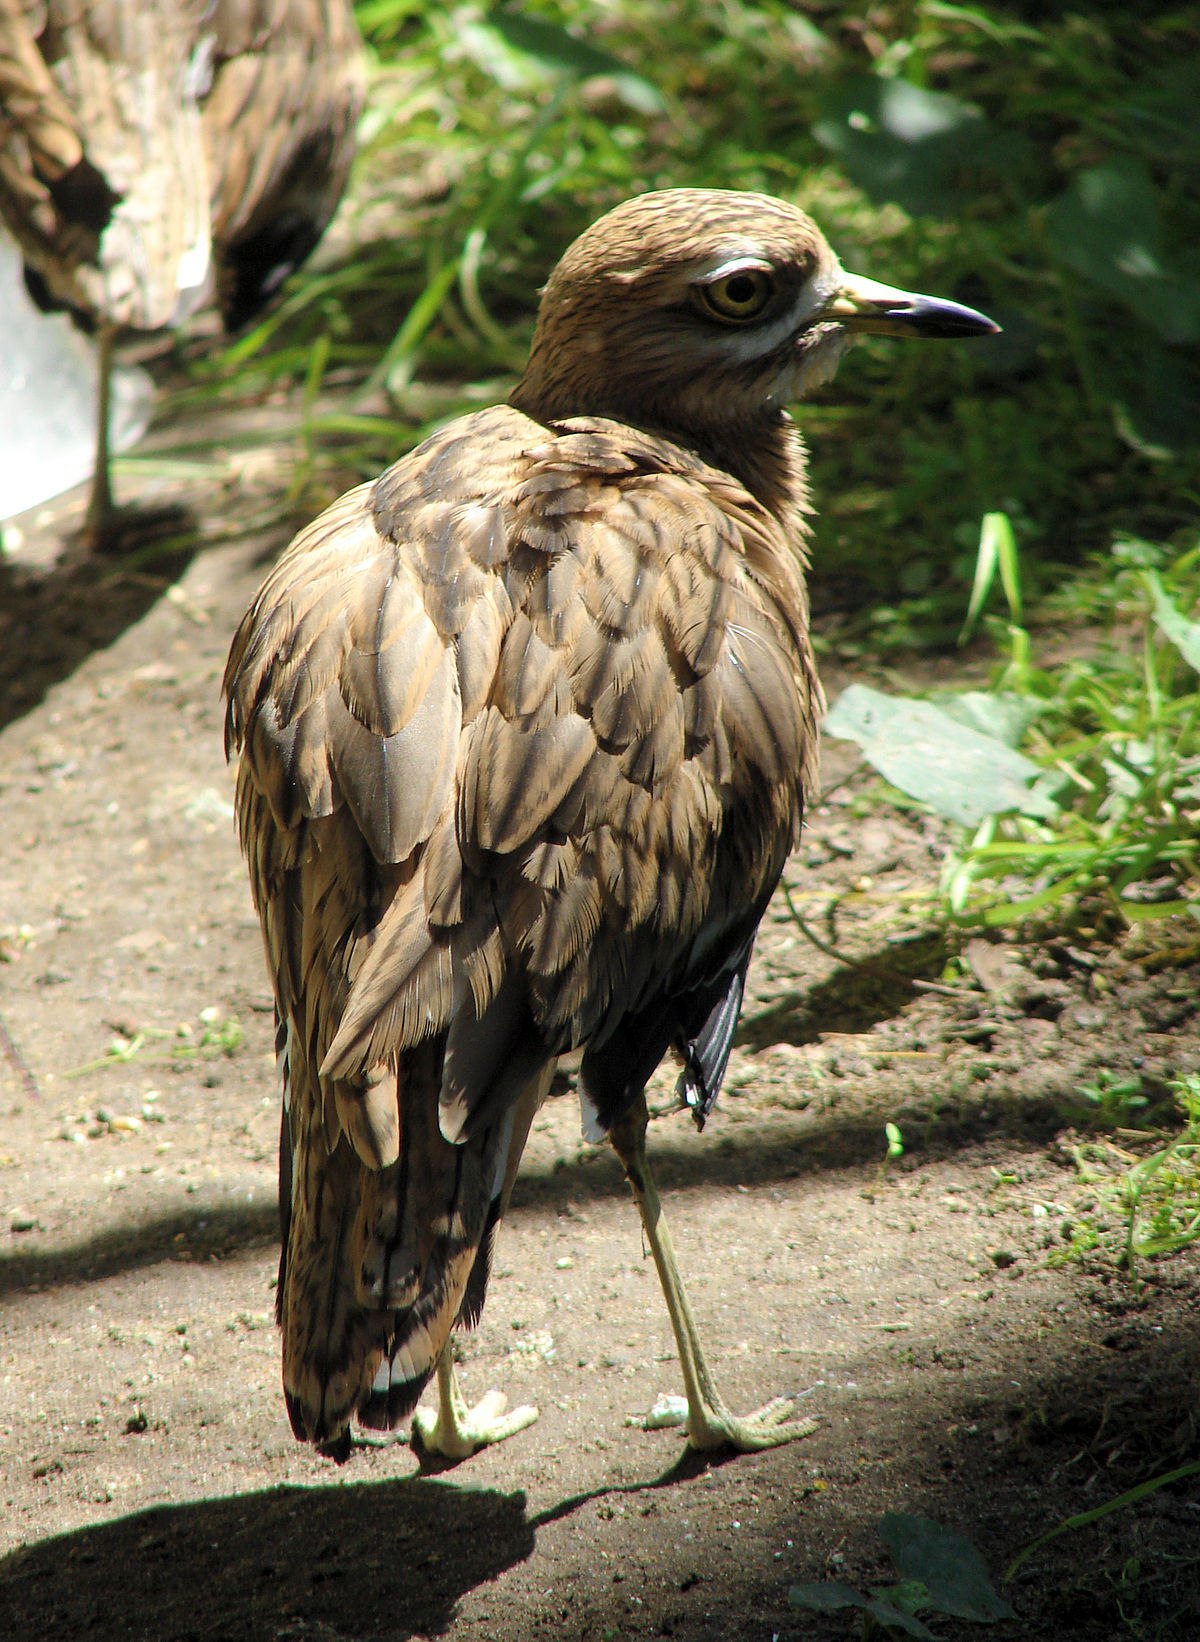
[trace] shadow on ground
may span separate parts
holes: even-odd
[[[474,1490],[428,1479],[310,1488],[288,1487],[177,1507],[160,1507],[38,1543],[0,1562],[0,1635],[10,1639],[58,1636],[143,1639],[149,1642],[280,1637],[397,1638],[446,1630],[460,1596],[531,1555],[535,1535],[526,1515],[524,1494]]]
[[[765,1468],[752,1458],[682,1459],[663,1474],[566,1495],[533,1514],[523,1493],[471,1487],[469,1461],[454,1484],[426,1476],[354,1483],[350,1471],[326,1486],[277,1488],[142,1512],[37,1542],[0,1562],[0,1635],[15,1642],[51,1636],[141,1642],[396,1641],[449,1633],[466,1598],[472,1637],[528,1642],[539,1636],[676,1635],[697,1641],[756,1642],[773,1631],[822,1642],[853,1635],[845,1615],[800,1617],[786,1608],[789,1583],[826,1577],[819,1546],[858,1546],[838,1564],[837,1576],[858,1587],[894,1577],[877,1534],[881,1500],[953,1526],[978,1546],[1019,1618],[1002,1629],[1008,1642],[1091,1642],[1124,1635],[1127,1609],[1147,1628],[1127,1633],[1181,1642],[1198,1634],[1200,1537],[1187,1485],[1149,1496],[1037,1551],[1007,1587],[1002,1570],[1017,1550],[1079,1510],[1084,1482],[1093,1508],[1194,1452],[1197,1324],[1164,1293],[1157,1318],[1130,1313],[1100,1342],[1027,1340],[995,1372],[967,1375],[951,1396],[919,1368],[860,1397],[861,1439],[847,1449],[830,1408],[815,1435]],[[770,1474],[777,1485],[750,1495],[765,1534],[735,1547],[720,1513],[698,1521],[698,1499],[716,1489],[731,1509]],[[665,1554],[647,1520],[660,1516],[673,1526]],[[948,1639],[975,1633],[942,1621],[937,1633]],[[635,1631],[627,1630],[631,1589],[640,1603]],[[826,1480],[816,1492],[802,1487],[815,1466]],[[771,1557],[769,1544],[795,1548]]]
[[[826,980],[796,988],[765,1008],[743,1014],[734,1043],[754,1053],[781,1042],[800,1046],[818,1041],[825,1034],[856,1034],[898,1014],[914,998],[913,980],[935,980],[944,969],[947,953],[946,937],[939,932],[892,942],[852,962],[844,962]]]
[[[720,1128],[717,1120],[698,1138],[682,1114],[651,1126],[650,1157],[658,1184],[670,1193],[729,1189],[879,1163],[882,1118],[876,1111],[825,1109],[786,1114],[777,1129],[765,1135]],[[25,1291],[95,1282],[171,1260],[221,1259],[278,1243],[279,1213],[273,1202],[234,1207],[189,1195],[176,1211],[108,1224],[87,1238],[60,1247],[0,1255],[0,1298]],[[1000,1138],[1019,1146],[1038,1147],[1064,1126],[1062,1099],[1008,1091],[956,1108],[944,1104],[933,1119],[916,1110],[905,1113],[905,1136],[924,1162]],[[523,1165],[506,1218],[509,1225],[590,1200],[628,1197],[628,1188],[615,1154],[604,1144],[573,1160],[561,1158],[548,1165]],[[729,1090],[722,1097],[725,1106],[736,1106],[737,1093]]]
[[[104,649],[144,616],[169,585],[180,577],[201,545],[183,508],[152,518],[148,515],[142,521],[151,535],[120,556],[91,555],[76,547],[48,571],[0,561],[0,729],[33,710],[54,686],[66,679],[93,653]]]

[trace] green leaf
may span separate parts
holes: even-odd
[[[869,1600],[863,1594],[846,1585],[835,1582],[816,1583],[795,1585],[789,1588],[788,1601],[791,1606],[821,1613],[828,1613],[851,1607],[866,1609]]]
[[[835,1582],[827,1582],[792,1586],[787,1595],[791,1606],[819,1613],[829,1613],[850,1607],[857,1608],[871,1615],[878,1623],[917,1638],[922,1642],[936,1642],[932,1632],[910,1613],[892,1603],[887,1590],[876,1591],[869,1597],[846,1585]]]
[[[936,1636],[907,1608],[895,1605],[889,1598],[889,1594],[902,1592],[906,1600],[912,1594],[907,1587],[894,1587],[890,1593],[885,1590],[876,1591],[871,1600],[864,1604],[865,1610],[879,1623],[892,1630],[898,1630],[923,1642],[937,1642]]]
[[[1029,726],[1044,710],[1043,703],[1032,697],[1004,691],[990,692],[971,691],[935,697],[934,703],[940,710],[958,722],[1012,748],[1017,747]]]
[[[1176,647],[1189,666],[1200,673],[1200,624],[1185,617],[1168,598],[1157,575],[1152,570],[1143,577],[1153,600],[1155,621],[1159,628]]]
[[[1200,1473],[1200,1462],[1190,1462],[1185,1465],[1150,1479],[1088,1511],[1068,1518],[1023,1547],[1005,1572],[1004,1579],[1010,1581],[1027,1559],[1047,1543],[1065,1533],[1087,1527],[1161,1489]]]
[[[944,93],[929,92],[902,79],[888,79],[869,74],[849,77],[822,98],[823,116],[812,126],[815,138],[838,155],[849,176],[878,202],[895,201],[912,214],[952,215],[970,202],[971,191],[962,185],[964,168],[982,169],[994,174],[1014,169],[1028,146],[1023,138],[990,125],[978,109]]]
[[[634,110],[648,116],[662,113],[666,104],[656,87],[611,54],[574,35],[556,23],[515,12],[494,9],[483,21],[466,21],[459,30],[459,38],[468,55],[504,89],[529,92],[549,80],[563,78],[576,80],[603,77],[611,80],[618,95]]]
[[[974,828],[988,815],[1015,811],[1044,818],[1057,812],[1057,804],[1043,791],[1032,790],[1029,784],[1043,774],[1037,765],[1004,743],[965,725],[928,701],[889,696],[859,684],[850,685],[823,722],[828,734],[857,742],[872,765],[893,785],[956,822]]]
[[[1021,596],[1017,550],[1011,523],[1004,512],[991,512],[983,516],[973,585],[968,608],[959,640],[960,644],[965,643],[982,609],[998,570],[1013,621],[1021,621]]]
[[[1052,250],[1059,261],[1121,300],[1165,342],[1181,343],[1200,339],[1200,284],[1187,267],[1172,266],[1163,243],[1153,179],[1143,162],[1123,156],[1077,173],[1067,190],[1048,207],[1047,226]]]
[[[948,1616],[987,1623],[1017,1617],[1012,1607],[994,1593],[988,1572],[979,1551],[962,1534],[926,1518],[891,1512],[882,1518],[879,1530],[902,1576],[922,1582],[928,1590],[928,1606]]]

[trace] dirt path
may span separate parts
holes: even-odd
[[[201,549],[171,566],[39,565],[36,542],[1,568],[0,689],[0,1008],[10,1041],[0,1041],[0,1465],[5,1503],[0,1638],[357,1638],[442,1634],[483,1642],[541,1637],[832,1638],[858,1634],[851,1615],[803,1616],[786,1606],[789,1583],[891,1578],[875,1524],[890,1509],[930,1515],[970,1536],[996,1574],[1038,1532],[1196,1454],[1197,1259],[1168,1262],[1136,1298],[1105,1259],[1051,1266],[1086,1198],[1052,1103],[1101,1072],[1141,1075],[1149,1091],[1200,1065],[1196,971],[1103,947],[979,948],[963,982],[938,990],[945,959],[921,924],[918,892],[934,876],[942,839],[934,824],[861,806],[854,777],[822,806],[788,875],[798,907],[827,936],[833,902],[843,947],[875,967],[848,971],[814,949],[778,901],[766,924],[726,1095],[703,1137],[679,1114],[658,1121],[651,1138],[686,1273],[724,1390],[736,1407],[792,1390],[820,1423],[813,1438],[779,1452],[706,1465],[682,1460],[679,1432],[627,1430],[624,1417],[679,1386],[667,1319],[615,1159],[582,1142],[570,1093],[547,1107],[534,1134],[480,1332],[464,1341],[464,1381],[472,1393],[496,1383],[542,1409],[532,1430],[448,1473],[422,1477],[407,1446],[361,1447],[340,1471],[292,1442],[282,1408],[274,1327],[276,1093],[267,984],[233,829],[217,692],[228,638],[280,536]],[[1194,1480],[1045,1548],[1004,1592],[1022,1617],[995,1634],[1030,1639],[1200,1636],[1200,1512]],[[906,1154],[884,1167],[886,1120],[901,1126]],[[926,1616],[941,1637],[973,1635],[974,1627]],[[831,747],[826,778],[849,770],[846,751]]]

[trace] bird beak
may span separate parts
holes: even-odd
[[[841,271],[838,286],[830,300],[816,317],[818,321],[833,320],[855,333],[928,338],[956,338],[998,333],[1001,328],[985,315],[971,308],[952,301],[897,289],[864,277]]]

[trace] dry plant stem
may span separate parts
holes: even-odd
[[[42,1097],[35,1077],[10,1031],[4,1018],[0,1014],[0,1055],[7,1061],[20,1082],[23,1091],[27,1098],[38,1100]]]
[[[448,1341],[437,1363],[438,1409],[436,1415],[423,1408],[415,1410],[413,1424],[414,1441],[426,1452],[454,1460],[470,1457],[480,1448],[501,1441],[532,1424],[540,1416],[537,1407],[524,1404],[505,1414],[507,1399],[500,1391],[492,1389],[472,1408],[468,1408],[459,1392],[452,1354],[452,1342]]]
[[[688,1405],[687,1430],[690,1446],[703,1452],[729,1446],[744,1452],[762,1450],[808,1436],[816,1429],[816,1421],[789,1419],[794,1406],[791,1398],[779,1397],[744,1417],[732,1414],[718,1392],[705,1359],[697,1327],[678,1268],[674,1247],[644,1149],[649,1114],[643,1094],[629,1113],[611,1131],[610,1138],[629,1180],[656,1266],[676,1341]]]

